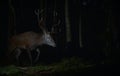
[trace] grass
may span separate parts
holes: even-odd
[[[15,67],[17,66],[11,65],[10,66],[2,67],[0,67],[0,74],[4,74],[8,75],[12,74],[16,74],[20,71]]]
[[[44,65],[40,64],[36,66],[24,67],[16,67],[15,65],[11,65],[3,67],[0,67],[0,74],[4,74],[10,76],[15,76],[13,75],[17,76],[15,75],[20,76],[18,74],[24,73],[32,75],[33,73],[33,76],[34,76],[34,74],[45,72],[54,73],[58,73],[71,71],[78,72],[76,71],[81,72],[88,69],[89,68],[91,68],[95,66],[95,64],[92,64],[87,61],[84,61],[84,60],[77,57],[72,57],[70,58],[65,58],[63,59],[59,62],[48,65]]]

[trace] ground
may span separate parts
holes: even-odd
[[[102,61],[100,64],[96,64],[92,63],[89,61],[85,61],[84,59],[77,57],[71,57],[69,58],[65,58],[60,61],[61,62],[57,62],[50,64],[41,64],[34,66],[20,67],[13,65],[11,65],[3,67],[0,68],[0,73],[1,75],[10,76],[24,76],[22,75],[27,76],[47,76],[45,75],[50,76],[59,76],[57,75],[62,76],[75,74],[74,75],[78,74],[81,75],[87,75],[85,74],[90,75],[88,74],[96,75],[97,72],[97,76],[99,76],[100,74],[100,76],[105,74],[106,71],[107,75],[112,73],[110,72],[113,72],[113,68],[112,70],[113,67],[111,65],[107,65],[106,62]],[[107,72],[108,70],[109,72]]]

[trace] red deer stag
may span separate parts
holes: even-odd
[[[43,23],[43,19],[42,16],[40,20],[39,17],[40,11],[38,10],[39,11],[35,11],[36,16],[37,14],[38,20],[38,24],[40,28],[42,31],[43,32],[38,33],[31,31],[25,32],[11,37],[9,41],[10,45],[9,43],[9,57],[14,51],[15,55],[15,58],[19,64],[19,59],[22,52],[21,48],[24,49],[26,49],[26,51],[28,54],[30,60],[31,66],[33,62],[31,54],[31,50],[35,49],[36,47],[41,45],[44,44],[54,47],[56,47],[56,45],[53,39],[50,34],[51,33],[46,30],[48,29],[46,29],[44,24],[41,23]],[[37,53],[37,55],[35,59],[35,62],[37,62],[39,58],[40,52],[40,50],[38,49],[36,49]]]

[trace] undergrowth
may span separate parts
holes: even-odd
[[[59,62],[48,65],[44,65],[40,64],[36,66],[22,67],[18,67],[14,65],[4,66],[6,67],[0,67],[0,74],[13,75],[15,75],[16,73],[16,75],[22,72],[25,72],[31,74],[41,72],[47,71],[46,72],[48,71],[52,73],[59,72],[75,71],[82,71],[88,69],[86,68],[90,68],[94,66],[96,64],[92,64],[87,61],[84,61],[84,60],[77,57],[72,57],[70,58],[65,58],[63,59]]]

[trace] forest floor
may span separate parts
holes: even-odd
[[[60,61],[61,62],[54,63],[47,65],[40,64],[35,66],[20,67],[13,65],[6,66],[4,67],[0,67],[0,75],[3,76],[1,75],[6,76],[64,76],[68,75],[71,76],[76,75],[78,76],[78,74],[81,75],[91,75],[89,74],[96,75],[97,73],[97,76],[104,76],[104,75],[106,71],[107,75],[112,73],[110,72],[113,72],[112,68],[110,67],[112,66],[105,65],[104,61],[99,64],[95,64],[90,62],[91,61],[86,61],[77,57],[72,57],[70,58],[65,58]]]

